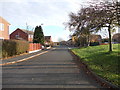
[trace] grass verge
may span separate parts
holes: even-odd
[[[81,48],[77,49],[77,48],[71,50],[74,52],[74,53],[80,57],[82,61],[86,63],[91,70],[101,77],[116,85],[120,87],[120,73],[118,65],[119,65],[120,51],[120,44],[113,44],[113,52],[109,53],[108,50],[109,46],[107,45],[94,46],[90,46],[86,48]]]

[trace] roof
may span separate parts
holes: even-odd
[[[115,33],[117,34],[113,34],[116,35],[120,35],[120,33]]]
[[[24,29],[19,29],[28,34],[29,34],[33,35],[35,33],[33,31],[29,31]]]
[[[52,37],[50,36],[45,36],[45,39],[50,39]]]
[[[4,19],[4,18],[0,16],[0,21],[4,21],[8,23],[10,26],[10,23]]]
[[[89,35],[92,36],[97,36],[101,37],[101,35],[93,34]]]
[[[114,34],[112,38],[116,38],[120,37],[120,33],[115,33],[117,34]]]

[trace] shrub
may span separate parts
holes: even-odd
[[[29,43],[27,41],[17,40],[3,40],[2,43],[2,56],[3,58],[15,55],[19,55],[19,54],[27,52],[29,47]]]
[[[25,41],[15,40],[14,40],[16,43],[16,54],[21,54],[27,52],[28,52],[29,47],[29,43]]]

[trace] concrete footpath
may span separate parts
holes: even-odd
[[[31,56],[35,57],[33,56],[40,54],[41,54],[45,52],[45,53],[49,51],[50,50],[52,49],[50,48],[51,49],[41,50],[37,52],[29,53],[27,53],[22,55],[14,56],[10,58],[1,60],[2,62],[2,64],[0,64],[1,65],[5,65],[14,63],[23,61],[29,59],[30,57],[33,58]]]

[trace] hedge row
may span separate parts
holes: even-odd
[[[14,55],[18,55],[23,53],[28,52],[29,47],[29,43],[27,41],[17,40],[2,40],[2,58],[9,57]]]

